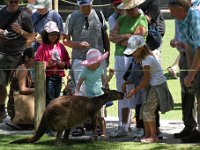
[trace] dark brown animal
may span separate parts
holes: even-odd
[[[57,132],[56,141],[57,144],[61,143],[61,138],[63,131],[65,131],[64,138],[65,143],[69,138],[70,129],[75,126],[80,124],[84,122],[85,120],[90,119],[92,120],[93,130],[96,125],[96,115],[97,113],[100,109],[106,102],[119,99],[123,99],[124,95],[124,93],[116,91],[117,90],[106,90],[103,95],[97,97],[91,98],[80,96],[63,96],[55,99],[51,102],[50,102],[45,111],[42,118],[39,126],[36,132],[32,137],[18,140],[11,142],[12,143],[33,143],[40,139],[48,129],[50,129]]]

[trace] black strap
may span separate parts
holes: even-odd
[[[101,29],[102,36],[103,44],[104,49],[106,49],[105,46],[104,35],[105,37],[103,27],[103,18],[101,14],[100,10],[96,10],[96,13],[99,19],[99,20],[101,23],[102,24]]]
[[[102,24],[103,27],[103,20],[100,10],[96,10],[97,15],[99,19]]]
[[[48,15],[49,11],[44,15],[41,15],[41,17],[37,19],[34,23],[34,28],[38,22],[39,23],[42,19]]]
[[[17,19],[21,11],[19,8],[16,13],[3,25],[2,29],[5,30],[13,21]],[[6,8],[6,7],[5,6],[5,8]],[[1,9],[1,11],[2,11],[2,10]],[[6,17],[6,16],[5,15],[5,17]]]

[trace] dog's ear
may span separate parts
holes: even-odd
[[[103,90],[104,94],[111,92],[110,91],[110,89],[102,88],[101,89]]]

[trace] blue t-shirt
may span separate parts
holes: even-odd
[[[52,21],[56,22],[59,30],[62,35],[63,31],[63,21],[61,17],[56,11],[52,10],[50,10],[47,15],[43,18],[36,24],[35,23],[40,17],[42,17],[38,12],[34,12],[32,16],[33,24],[34,22],[35,31],[36,32],[40,34],[42,34],[40,33],[44,30],[44,26],[47,22]]]
[[[86,95],[89,97],[93,97],[102,95],[103,93],[102,88],[101,90],[102,84],[101,76],[105,73],[104,72],[102,67],[100,67],[95,70],[89,70],[89,69],[85,67],[84,69],[83,67],[82,73],[81,71],[80,77],[84,79],[85,87],[86,87],[85,92],[86,90]]]

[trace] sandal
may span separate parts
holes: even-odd
[[[150,138],[142,138],[141,137],[140,142],[145,143],[153,143],[159,141],[157,140],[159,139],[155,138],[156,139],[152,138],[148,137]]]
[[[171,76],[175,79],[177,79],[178,78],[175,71],[173,70],[171,66],[167,68],[168,71]]]
[[[72,132],[72,136],[76,137],[81,136],[85,135],[84,134],[84,130],[83,127],[76,127],[75,131]]]

